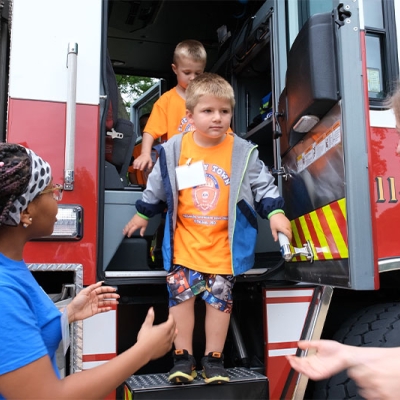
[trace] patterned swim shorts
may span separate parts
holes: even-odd
[[[169,295],[169,306],[170,308],[200,294],[202,299],[215,308],[226,313],[231,313],[232,309],[232,289],[236,279],[231,275],[220,275],[203,273],[192,270],[180,265],[175,265],[173,270],[169,273],[166,278]]]

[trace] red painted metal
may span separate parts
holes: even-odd
[[[398,236],[395,229],[400,223],[400,206],[399,199],[400,177],[400,158],[396,153],[396,149],[398,141],[398,135],[395,129],[383,128],[371,128],[370,135],[370,141],[371,145],[370,149],[370,163],[372,171],[371,194],[373,200],[372,205],[372,214],[375,221],[375,229],[377,240],[377,255],[379,259],[399,257]],[[377,178],[381,179],[383,191],[378,198],[378,191]],[[391,179],[394,186],[392,193],[389,185]]]
[[[74,191],[65,191],[61,204],[77,204],[83,207],[83,213],[84,227],[82,240],[76,242],[68,241],[37,241],[29,243],[25,249],[24,258],[27,263],[79,263],[83,265],[84,275],[84,286],[96,282],[97,246],[98,194],[98,182],[99,110],[99,106],[78,104],[76,117],[75,185]],[[52,168],[53,179],[55,183],[63,183],[64,156],[65,150],[65,132],[66,104],[62,103],[16,99],[10,98],[9,103],[8,132],[7,141],[22,144],[32,149],[49,162]]]

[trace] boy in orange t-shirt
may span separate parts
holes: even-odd
[[[176,46],[173,57],[172,69],[177,78],[177,85],[172,89],[163,94],[154,105],[147,124],[143,133],[141,154],[133,161],[133,168],[141,171],[152,168],[153,162],[151,156],[151,149],[155,140],[165,135],[167,140],[176,134],[186,132],[190,130],[190,125],[186,117],[185,92],[189,82],[202,73],[203,73],[206,65],[207,55],[203,46],[199,41],[193,40],[186,40],[181,42]]]
[[[166,270],[170,312],[176,321],[178,334],[175,339],[174,365],[169,374],[168,380],[173,383],[191,382],[196,376],[196,361],[193,356],[194,303],[197,296],[202,298],[206,305],[205,333],[206,337],[205,354],[202,359],[203,375],[206,383],[223,383],[229,381],[229,376],[224,368],[223,353],[233,303],[232,290],[236,276],[244,273],[253,267],[257,232],[256,212],[263,218],[269,218],[273,238],[278,241],[278,231],[291,238],[292,234],[290,222],[282,210],[284,203],[274,182],[274,178],[258,156],[257,146],[229,132],[229,128],[235,101],[232,87],[226,80],[216,74],[204,73],[189,83],[186,93],[187,121],[195,127],[194,131],[176,135],[160,146],[158,159],[149,178],[142,199],[136,202],[137,212],[124,228],[123,233],[129,237],[137,230],[143,235],[148,224],[148,219],[167,209],[163,247],[163,262]]]

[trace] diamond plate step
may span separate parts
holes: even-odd
[[[200,400],[209,399],[227,400],[248,399],[254,400],[263,399],[268,399],[268,379],[263,375],[249,369],[243,368],[228,368],[227,371],[230,378],[230,382],[225,384],[217,385],[206,384],[201,375],[201,371],[198,371],[198,376],[190,384],[175,385],[168,382],[168,374],[132,375],[125,383],[125,400],[157,399],[161,400],[190,399],[196,399]]]

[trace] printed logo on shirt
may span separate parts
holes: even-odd
[[[187,117],[183,117],[181,120],[181,121],[178,128],[178,132],[183,133],[181,132],[185,133],[191,131],[192,126],[189,122]]]
[[[203,213],[207,213],[215,208],[217,204],[219,197],[220,193],[220,189],[216,178],[211,175],[207,173],[206,176],[206,184],[194,187],[192,191],[192,196],[195,207]]]

